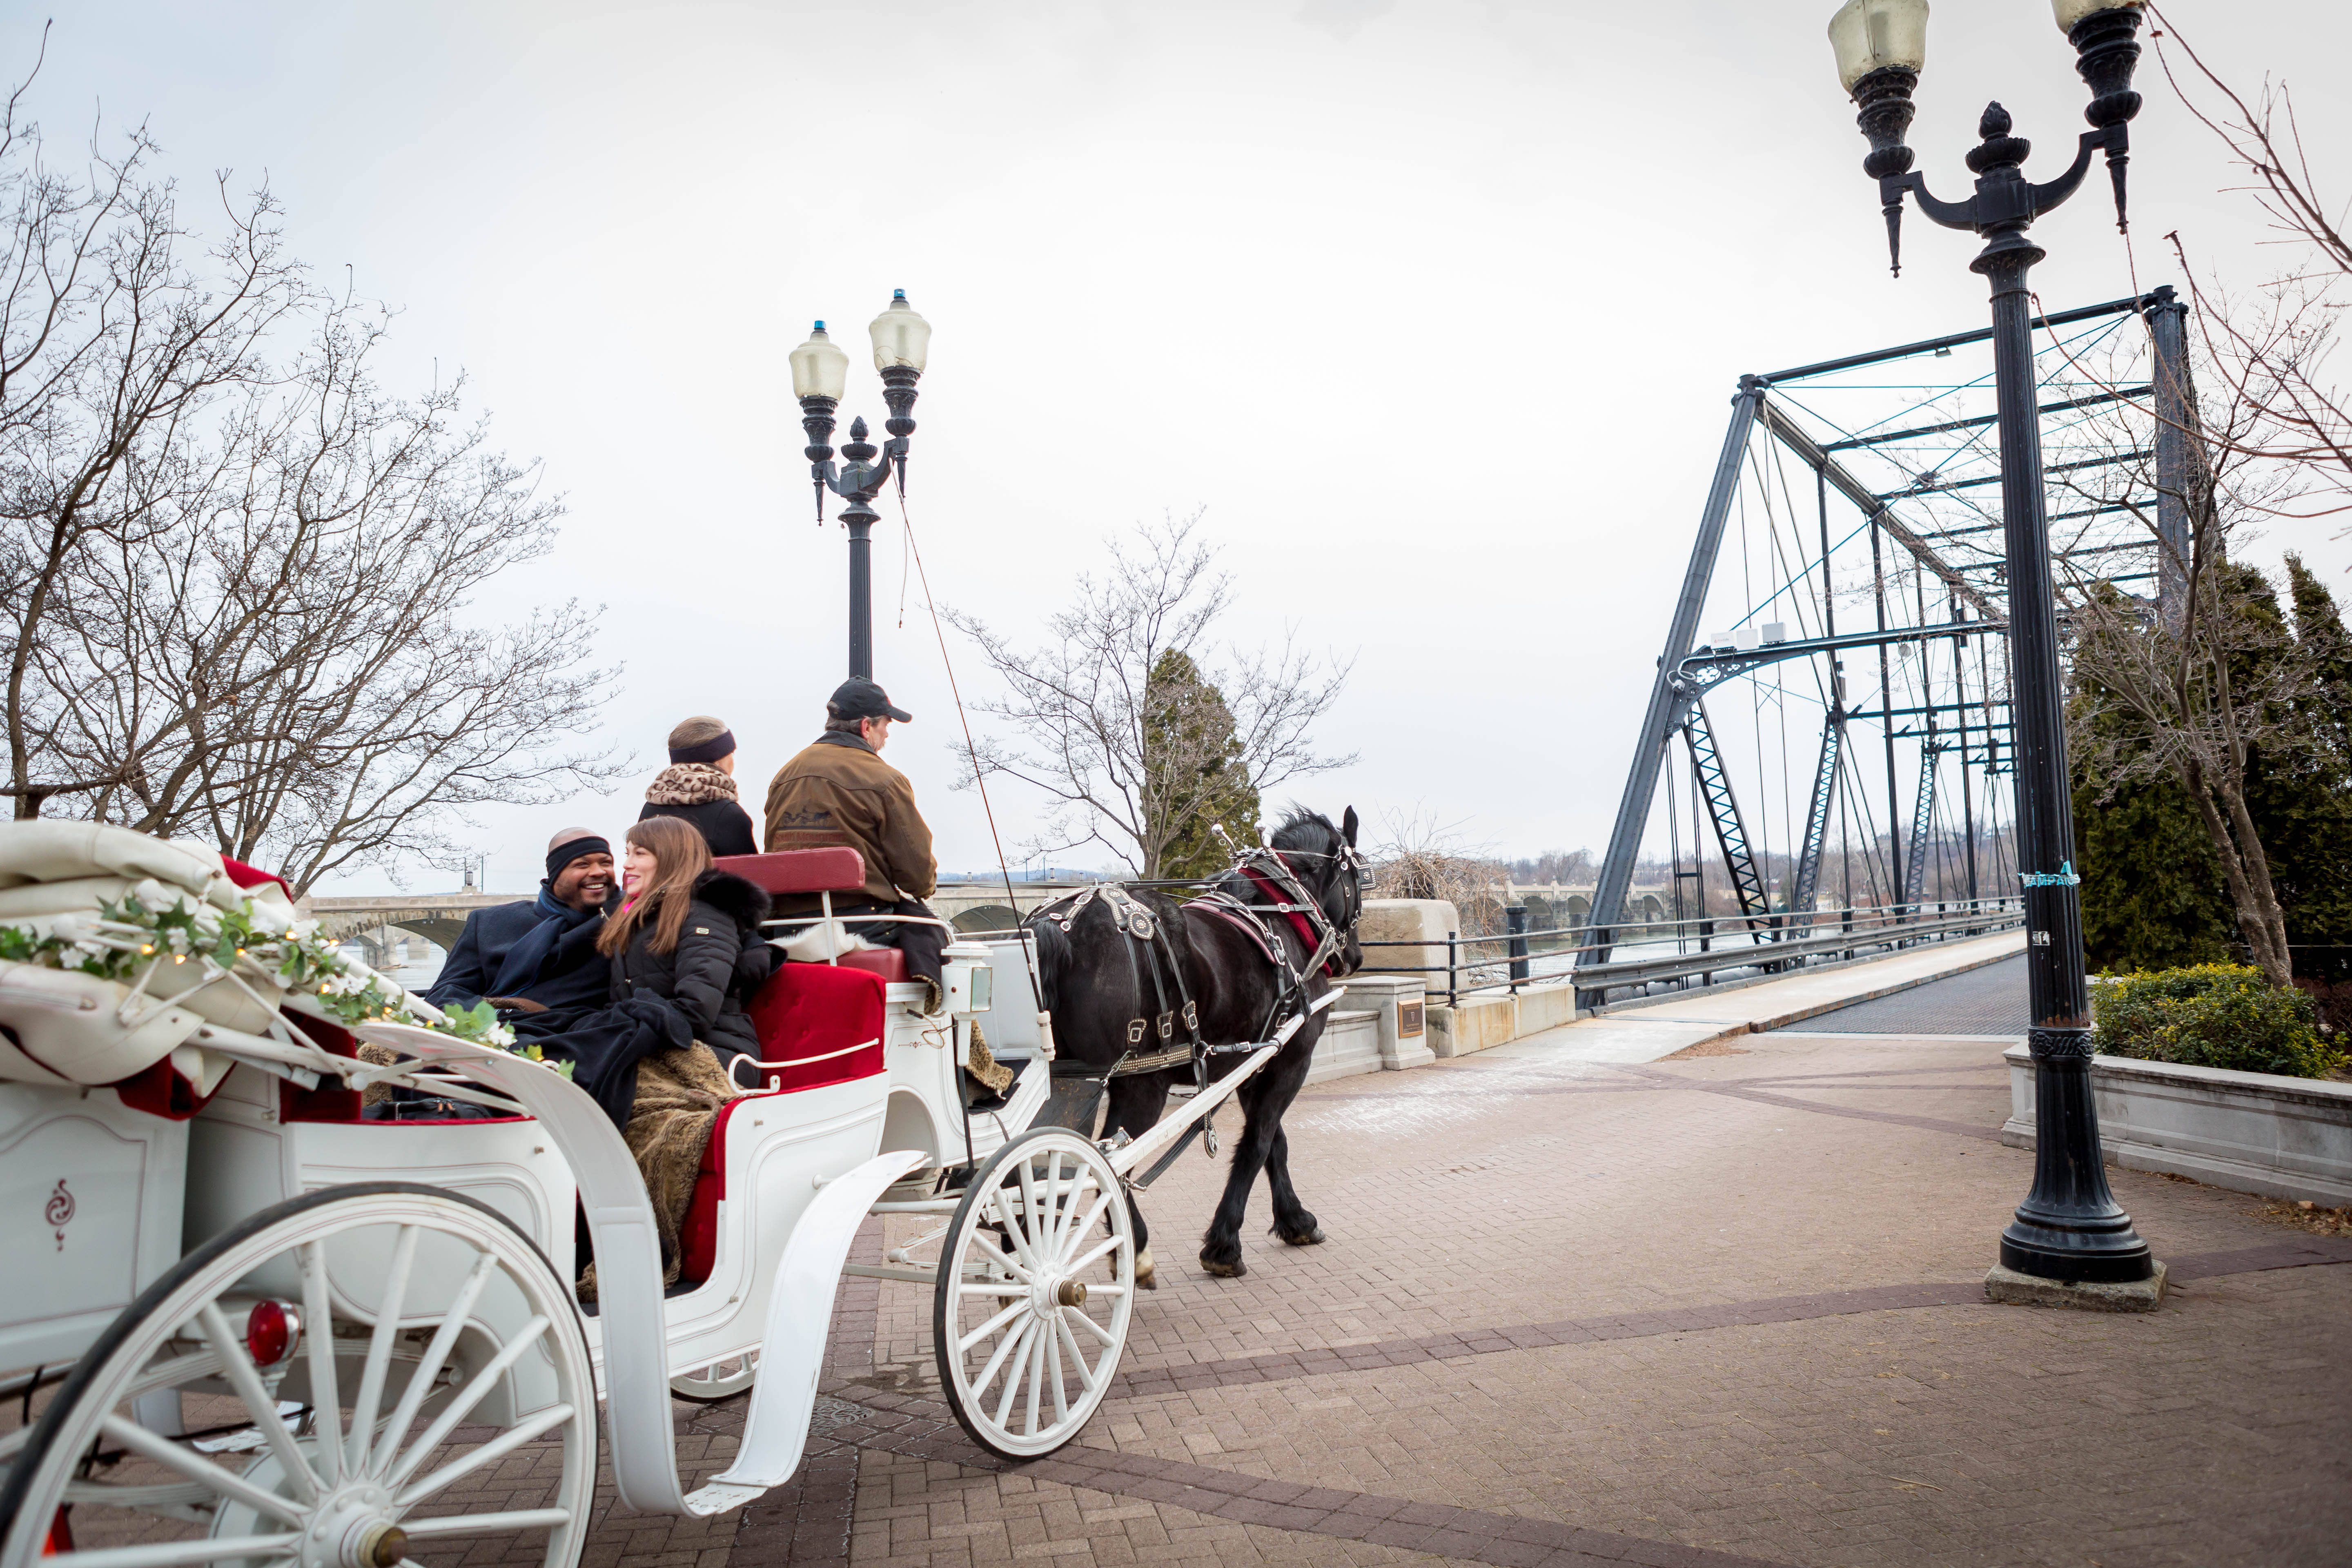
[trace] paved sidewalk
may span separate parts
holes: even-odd
[[[1307,1090],[1288,1121],[1295,1177],[1330,1240],[1294,1250],[1268,1237],[1262,1193],[1245,1231],[1246,1279],[1210,1279],[1189,1258],[1223,1167],[1190,1155],[1148,1194],[1164,1288],[1142,1301],[1121,1383],[1079,1443],[1029,1467],[1004,1466],[969,1446],[938,1401],[920,1288],[851,1281],[841,1292],[818,1434],[802,1478],[734,1520],[689,1524],[604,1512],[589,1543],[590,1568],[757,1568],[811,1562],[873,1568],[1462,1562],[1520,1568],[1596,1565],[2335,1564],[2345,1561],[2352,1428],[2352,1244],[2269,1221],[2259,1200],[2132,1171],[2111,1176],[2179,1287],[2157,1314],[2108,1316],[1983,1304],[1979,1284],[2032,1160],[1997,1142],[2007,1094],[1998,1040],[1776,1031],[1654,1063],[1591,1064],[1526,1043],[1411,1072],[1337,1080]],[[690,1413],[698,1470],[723,1463],[741,1403]],[[529,1455],[516,1455],[495,1506],[523,1506]]]
[[[1908,1035],[1980,1035],[2023,1040],[2031,1023],[2024,953],[2021,950],[2013,956],[1925,984],[1844,1006],[1811,1018],[1797,1026],[1814,1032]]]
[[[1932,942],[1852,965],[1805,970],[1786,977],[1618,1005],[1614,1009],[1475,1054],[1486,1061],[1529,1059],[1620,1064],[1651,1062],[1675,1052],[1794,1025],[1879,998],[1892,998],[2009,959],[2023,952],[2023,931],[2008,931],[1961,941]]]

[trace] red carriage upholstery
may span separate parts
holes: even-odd
[[[713,866],[749,879],[773,896],[863,891],[866,876],[861,851],[848,847],[825,847],[716,858]],[[908,982],[904,953],[896,948],[876,947],[840,954],[837,965],[866,971],[893,984]]]
[[[886,1029],[885,991],[881,978],[863,969],[847,967],[809,963],[783,963],[753,998],[748,1011],[759,1037],[762,1061],[797,1063],[782,1070],[780,1089],[787,1092],[851,1080],[885,1070],[882,1041]]]
[[[866,877],[861,852],[854,847],[845,846],[718,858],[712,862],[715,868],[744,878],[775,896],[862,890]]]
[[[904,951],[895,947],[872,947],[841,954],[836,962],[840,966],[856,969],[877,975],[888,984],[905,984],[909,980]]]
[[[698,1283],[708,1279],[715,1267],[717,1249],[717,1214],[719,1202],[725,1194],[725,1148],[730,1121],[735,1113],[758,1096],[730,1101],[719,1109],[698,1166],[698,1173],[687,1215],[679,1230],[681,1283]]]
[[[699,1174],[680,1234],[682,1283],[708,1279],[716,1263],[719,1202],[725,1197],[726,1148],[730,1121],[744,1106],[775,1096],[878,1075],[885,1070],[886,1009],[883,979],[866,969],[849,967],[845,957],[842,966],[808,963],[783,964],[753,998],[748,1010],[759,1037],[761,1060],[793,1064],[761,1075],[779,1081],[779,1089],[731,1101],[719,1110],[698,1167]],[[730,858],[772,859],[783,857]]]

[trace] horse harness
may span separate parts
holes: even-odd
[[[1181,963],[1161,918],[1118,883],[1095,884],[1040,910],[1034,917],[1050,920],[1066,935],[1089,902],[1100,900],[1127,943],[1127,951],[1137,973],[1139,999],[1146,968],[1160,1009],[1155,1019],[1137,1016],[1127,1023],[1125,1053],[1104,1077],[1124,1076],[1158,1071],[1192,1060],[1201,1073],[1207,1050],[1199,1035],[1197,1006],[1185,986]],[[1084,1064],[1055,1062],[1054,1071],[1059,1076],[1097,1076]],[[1180,1019],[1185,1030],[1186,1044],[1174,1044],[1175,1028]],[[1177,1005],[1170,1006],[1170,991],[1173,991]]]
[[[1149,969],[1158,1016],[1129,1019],[1126,1034],[1127,1050],[1102,1078],[1136,1075],[1192,1063],[1197,1085],[1205,1088],[1207,1058],[1213,1054],[1251,1049],[1254,1046],[1211,1047],[1200,1037],[1197,1006],[1185,985],[1182,964],[1163,920],[1119,884],[1102,882],[1055,901],[1031,918],[1050,920],[1066,935],[1089,902],[1100,900],[1126,942],[1141,998],[1143,970]],[[1310,893],[1281,851],[1263,847],[1241,855],[1235,868],[1264,901],[1247,901],[1218,889],[1206,890],[1185,904],[1237,925],[1277,971],[1277,991],[1257,1037],[1266,1039],[1287,1011],[1301,1008],[1307,980],[1313,973],[1338,974],[1345,934]],[[1309,952],[1304,963],[1294,964],[1266,916],[1285,919]],[[1360,879],[1363,867],[1351,848],[1344,846],[1336,857]],[[1054,1070],[1063,1076],[1096,1076],[1083,1063],[1056,1064]],[[1180,1045],[1174,1036],[1180,1021],[1186,1037]]]

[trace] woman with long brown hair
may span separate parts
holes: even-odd
[[[740,877],[714,868],[705,838],[692,825],[675,817],[652,817],[630,826],[621,870],[624,903],[607,921],[597,947],[612,959],[611,1000],[652,997],[670,1002],[687,1016],[696,1039],[709,1047],[725,1068],[740,1054],[758,1052],[756,1037],[743,1003],[772,972],[774,955],[759,936],[760,922],[768,917],[769,900],[765,891]]]
[[[744,1090],[731,1079],[731,1064],[745,1052],[757,1056],[757,1038],[744,1003],[772,974],[777,953],[759,935],[770,902],[762,889],[716,868],[697,827],[673,817],[654,817],[633,825],[626,833],[621,876],[625,900],[608,919],[596,945],[611,963],[610,1001],[602,1027],[576,1033],[576,1079],[614,1117],[647,1184],[661,1244],[666,1283],[677,1282],[682,1254],[677,1239],[718,1110]],[[593,1269],[581,1282],[584,1299],[594,1292]]]

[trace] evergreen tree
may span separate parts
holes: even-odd
[[[2245,801],[2279,898],[2297,972],[2336,980],[2352,971],[2352,643],[2328,589],[2294,556],[2286,557],[2291,619],[2270,580],[2250,566],[2226,563],[2215,572],[2221,613],[2244,625],[2231,638],[2231,679],[2240,690],[2289,690],[2284,714],[2265,714],[2264,729],[2288,738],[2252,747],[2246,768]],[[2078,761],[2073,784],[2086,958],[2105,970],[2154,969],[2220,960],[2241,936],[2215,850],[2181,783],[2167,773],[2116,786]],[[2074,722],[2088,744],[2077,755],[2113,757],[2147,745],[2129,715],[2113,704],[2084,700]],[[2289,659],[2303,667],[2294,680],[2275,679]],[[2100,694],[2078,675],[2079,701]]]
[[[1250,784],[1244,747],[1234,717],[1218,688],[1202,678],[1195,662],[1181,650],[1168,649],[1153,666],[1147,691],[1142,755],[1149,783],[1146,793],[1156,807],[1163,842],[1156,864],[1144,868],[1146,878],[1192,879],[1214,876],[1226,868],[1232,858],[1211,828],[1221,825],[1237,846],[1258,844],[1259,794]]]
[[[2297,727],[2310,736],[2307,749],[2287,759],[2263,758],[2250,778],[2249,802],[2261,837],[2273,854],[2273,870],[2299,969],[2340,980],[2352,945],[2352,648],[2336,605],[2325,584],[2294,555],[2285,557],[2297,652],[2310,666],[2309,695],[2297,704]]]
[[[2078,759],[2073,779],[2076,858],[2086,961],[2095,971],[2113,973],[2227,961],[2235,925],[2226,889],[2207,833],[2177,778],[2163,774],[2105,791]],[[2127,721],[2112,710],[2091,721],[2111,731]]]

